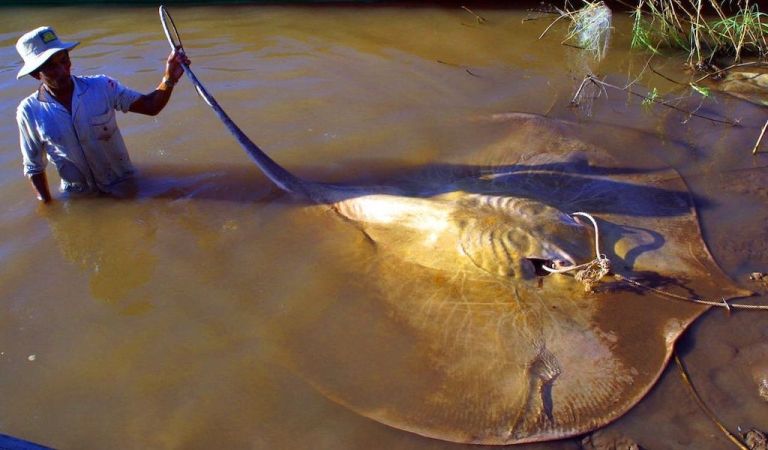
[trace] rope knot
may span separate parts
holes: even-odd
[[[606,275],[611,271],[611,261],[604,255],[599,255],[596,259],[586,264],[584,268],[576,273],[574,277],[577,281],[581,282],[584,286],[585,292],[592,292],[595,285]]]
[[[592,222],[595,232],[595,259],[589,262],[583,264],[554,269],[546,266],[542,267],[550,273],[564,273],[572,271],[576,271],[574,278],[584,285],[585,292],[592,292],[595,285],[605,276],[611,271],[611,263],[605,254],[600,253],[599,240],[599,232],[597,224],[594,218],[589,214],[582,212],[576,212],[571,215],[577,215],[586,217]]]

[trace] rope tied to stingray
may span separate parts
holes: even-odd
[[[599,229],[596,221],[590,214],[583,212],[573,212],[572,216],[581,216],[585,217],[591,221],[593,225],[595,233],[595,259],[586,263],[571,266],[555,268],[549,267],[545,265],[541,267],[549,273],[565,273],[575,271],[574,278],[584,285],[585,292],[592,292],[594,286],[605,276],[611,272],[611,263],[609,258],[600,251],[599,238]]]
[[[595,259],[584,264],[555,268],[542,265],[543,269],[550,273],[565,273],[575,271],[574,278],[583,284],[586,292],[592,292],[595,285],[611,271],[611,261],[605,254],[601,253],[599,243],[599,229],[596,221],[590,214],[583,212],[576,212],[571,214],[585,217],[591,221],[595,231]],[[768,310],[768,305],[757,305],[729,303],[723,298],[719,301],[688,297],[676,294],[648,286],[619,274],[614,274],[615,279],[669,298],[710,306],[722,307],[730,311],[730,308],[750,310]]]
[[[606,255],[600,252],[599,241],[599,230],[595,219],[589,214],[582,212],[577,212],[572,214],[588,218],[592,222],[595,232],[595,259],[583,264],[566,267],[554,268],[543,265],[543,269],[551,273],[563,273],[577,271],[573,277],[583,284],[586,292],[591,292],[594,285],[610,272],[611,264]],[[664,297],[706,305],[726,308],[730,312],[731,308],[751,310],[768,310],[768,305],[729,304],[723,297],[720,302],[682,296],[655,288],[625,277],[619,274],[614,274],[615,279],[640,288],[651,291]],[[741,449],[747,448],[742,441],[730,432],[705,404],[692,384],[686,369],[676,352],[674,357],[684,380],[694,398],[710,419],[714,421],[727,437]],[[755,276],[756,280],[763,277]]]

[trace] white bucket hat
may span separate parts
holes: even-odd
[[[24,65],[17,75],[17,79],[29,74],[37,69],[45,63],[51,56],[59,51],[71,49],[80,44],[79,42],[67,43],[60,41],[52,28],[43,26],[31,31],[20,37],[16,44],[16,50],[24,61]]]

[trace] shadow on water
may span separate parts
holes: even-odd
[[[143,299],[137,298],[136,289],[147,284],[151,279],[157,264],[156,244],[158,227],[158,212],[134,210],[128,218],[123,208],[115,207],[111,199],[90,198],[67,200],[53,203],[41,211],[49,226],[61,254],[65,259],[89,276],[89,291],[94,298],[105,303],[122,307],[127,314],[144,312],[150,305]]]
[[[662,170],[627,167],[607,167],[590,165],[587,161],[580,159],[573,161],[539,164],[484,165],[432,164],[417,166],[398,166],[385,162],[370,170],[353,167],[343,168],[337,173],[345,173],[344,177],[332,176],[331,185],[362,188],[349,192],[350,198],[382,186],[396,188],[403,196],[427,198],[456,191],[469,193],[528,198],[556,207],[566,212],[581,210],[596,214],[616,214],[647,217],[672,217],[691,213],[692,204],[700,208],[711,206],[709,200],[686,191],[664,188],[665,179],[658,180],[659,187],[634,183],[633,177],[663,172]],[[197,167],[193,166],[153,165],[143,166],[140,174],[115,192],[115,197],[126,199],[168,198],[173,199],[185,198],[217,201],[262,203],[272,201],[281,196],[280,190],[262,176],[258,168],[229,165]],[[315,171],[311,168],[294,168],[296,173],[311,173]]]

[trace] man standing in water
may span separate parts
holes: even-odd
[[[54,164],[61,178],[61,191],[77,193],[115,193],[117,184],[130,177],[134,170],[115,119],[115,109],[155,116],[164,108],[171,96],[173,88],[183,74],[182,64],[190,64],[184,53],[173,51],[167,59],[163,80],[153,92],[143,95],[127,88],[105,75],[91,76],[72,76],[69,51],[80,43],[61,42],[51,27],[40,27],[25,34],[17,41],[16,48],[25,63],[16,79],[29,75],[42,82],[37,91],[21,101],[17,111],[17,118],[24,169],[41,201],[48,203],[52,200],[45,172],[46,162],[45,153]]]

